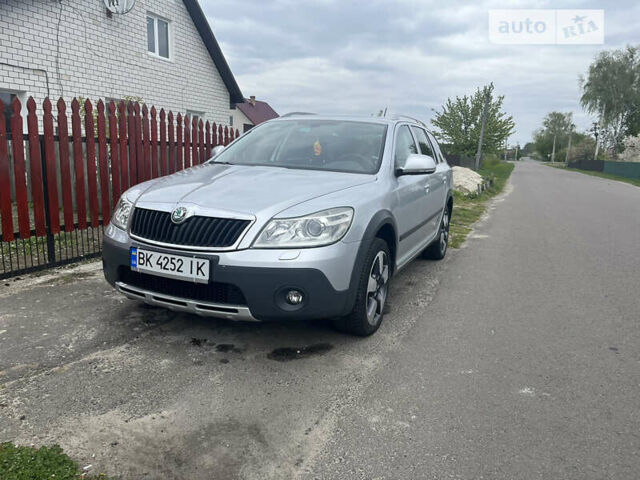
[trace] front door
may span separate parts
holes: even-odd
[[[428,195],[425,198],[425,210],[427,225],[427,237],[430,239],[436,236],[439,229],[440,220],[440,216],[443,210],[446,189],[438,170],[436,172],[427,175],[427,191]],[[431,156],[439,167],[440,161],[438,154],[428,136],[427,132],[422,128],[413,126],[412,129],[417,140],[421,154]]]
[[[425,221],[428,215],[425,209],[427,205],[426,198],[429,190],[428,175],[404,175],[396,177],[395,214],[397,220],[399,241],[397,258],[398,264],[402,264],[415,253],[425,241],[425,237],[429,234],[428,227]],[[396,130],[394,153],[395,169],[404,166],[409,155],[418,153],[418,149],[410,129],[408,125],[399,125]]]

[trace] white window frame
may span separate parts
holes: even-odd
[[[23,133],[27,133],[27,102],[29,97],[28,92],[24,91],[7,88],[0,88],[0,92],[11,95],[15,95],[21,103],[21,112],[23,127]],[[9,132],[10,128],[10,124],[6,123],[5,127]],[[11,103],[7,106],[11,109]],[[4,115],[4,112],[0,111],[0,114]],[[6,103],[4,107],[7,107]]]
[[[147,12],[145,19],[146,22],[148,18],[152,18],[154,21],[154,39],[155,43],[153,52],[148,50],[148,36],[147,39],[147,44],[146,48],[148,54],[154,57],[167,61],[173,61],[173,30],[171,21],[163,17]],[[160,20],[167,23],[169,57],[160,56],[159,52],[159,45],[158,24],[158,20]],[[146,29],[146,23],[145,25],[145,31]]]
[[[189,118],[190,122],[190,127],[192,121],[195,115],[198,119],[198,123],[201,119],[205,125],[206,121],[205,116],[205,112],[194,110],[186,110],[186,114]]]

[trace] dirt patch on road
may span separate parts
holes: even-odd
[[[315,355],[321,355],[329,351],[333,348],[333,345],[326,343],[320,343],[301,347],[284,347],[275,349],[267,355],[269,359],[282,362],[305,358]]]

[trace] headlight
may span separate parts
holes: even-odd
[[[353,219],[353,209],[348,207],[341,207],[326,210],[302,217],[277,219],[272,219],[260,233],[253,246],[257,248],[295,248],[314,247],[326,245],[339,241],[347,232]]]
[[[133,204],[126,199],[124,195],[122,195],[116,205],[113,215],[111,219],[111,223],[115,226],[123,230],[127,230],[128,222],[130,216]]]

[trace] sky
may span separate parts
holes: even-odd
[[[386,108],[389,112],[414,116],[428,123],[448,98],[473,93],[477,87],[493,82],[497,94],[504,95],[504,110],[515,118],[516,131],[508,143],[526,143],[549,111],[573,112],[578,132],[590,128],[595,119],[580,108],[580,77],[601,50],[640,44],[640,2],[627,0],[599,2],[589,1],[518,1],[342,0],[199,0],[244,95],[267,101],[280,114],[297,111],[370,115]],[[499,8],[605,9],[605,43],[601,45],[498,45],[489,42],[488,10]]]

